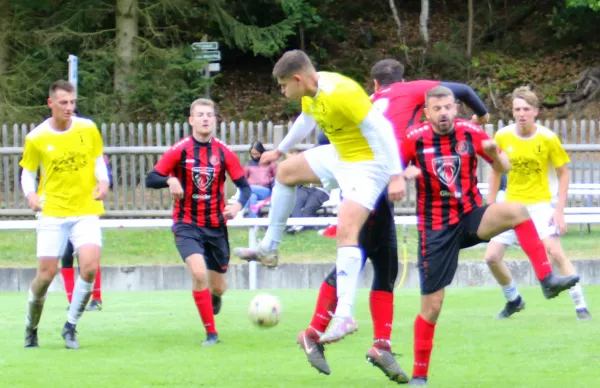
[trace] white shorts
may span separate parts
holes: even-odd
[[[57,258],[63,255],[69,240],[71,241],[76,252],[82,245],[92,244],[102,247],[102,239],[99,216],[86,216],[61,218],[45,216],[40,216],[38,221],[37,234],[37,257]]]
[[[557,227],[552,222],[552,216],[555,210],[551,203],[538,203],[536,204],[528,205],[526,206],[533,221],[540,239],[543,240],[547,238],[558,234]],[[517,243],[517,238],[513,229],[504,232],[492,238],[491,241],[497,242],[509,246]]]
[[[382,163],[373,161],[357,162],[346,162],[340,161],[339,156],[333,145],[330,144],[311,148],[302,153],[313,171],[319,178],[326,189],[329,190],[339,187],[343,197],[356,202],[360,204],[369,210],[373,209],[379,197],[388,184],[390,177],[387,166]]]

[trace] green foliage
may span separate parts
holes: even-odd
[[[560,42],[568,44],[576,42],[586,41],[600,33],[600,13],[594,12],[590,8],[559,5],[554,7],[551,14],[547,15],[548,27],[553,37]]]
[[[588,7],[595,11],[600,11],[600,0],[567,0],[567,6],[570,7]]]
[[[467,57],[464,49],[455,46],[448,42],[439,41],[435,43],[431,49],[426,54],[425,59],[425,63],[429,72],[434,74],[437,79],[452,80],[459,80],[465,78],[469,67],[469,58]]]

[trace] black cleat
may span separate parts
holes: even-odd
[[[102,301],[98,300],[92,300],[89,304],[86,309],[86,311],[101,311],[102,309]]]
[[[569,289],[579,282],[580,277],[576,275],[570,276],[557,276],[552,273],[550,273],[541,281],[541,285],[543,293],[546,299],[551,299],[559,295],[563,291]]]
[[[297,337],[297,342],[305,353],[309,363],[314,368],[320,373],[327,375],[331,373],[327,362],[324,356],[324,346],[319,343],[319,335],[312,329],[307,329],[299,333]]]
[[[427,386],[427,378],[425,377],[414,377],[409,381],[408,385],[411,386]]]
[[[578,320],[582,321],[586,321],[591,320],[591,315],[588,310],[587,308],[581,308],[576,310],[577,318]]]
[[[203,342],[202,342],[201,346],[210,346],[218,344],[220,342],[218,338],[218,334],[214,333],[215,334],[207,334],[207,339]]]
[[[409,379],[408,377],[400,367],[396,360],[396,354],[392,353],[389,345],[385,348],[373,345],[366,353],[366,360],[374,366],[378,367],[390,380],[399,384],[404,384],[408,383]]]
[[[67,349],[78,349],[81,347],[80,346],[76,337],[77,332],[76,331],[76,326],[71,324],[67,322],[63,328],[62,332],[62,336],[65,341],[65,345]]]
[[[39,348],[38,341],[38,339],[37,328],[33,329],[26,328],[25,335],[25,340],[24,347],[27,348]]]
[[[515,313],[519,312],[525,309],[525,303],[521,296],[517,296],[519,297],[513,301],[507,302],[504,308],[496,317],[496,319],[503,319],[508,318]]]
[[[218,315],[221,309],[222,305],[222,297],[214,294],[211,294],[212,298],[212,301],[213,315]]]

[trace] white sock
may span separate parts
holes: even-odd
[[[335,315],[345,317],[349,317],[353,315],[353,308],[358,284],[358,280],[362,267],[362,252],[359,246],[346,246],[338,248],[337,253],[336,267],[337,271],[337,294],[338,300]]]
[[[44,294],[41,298],[36,297],[30,287],[28,297],[28,309],[26,317],[26,324],[27,328],[34,329],[38,327],[46,297]]]
[[[294,208],[296,200],[296,195],[297,187],[284,185],[276,180],[272,191],[269,214],[269,225],[266,233],[260,244],[263,249],[270,250],[278,248],[288,219]]]
[[[576,309],[588,308],[583,294],[583,290],[579,282],[577,284],[569,289],[569,293],[572,300],[574,304]]]
[[[510,285],[502,286],[502,289],[505,297],[508,302],[511,302],[515,300],[519,297],[519,293],[517,289],[516,285],[512,279]]]
[[[93,288],[93,282],[89,283],[85,281],[79,276],[74,287],[72,298],[72,301],[67,314],[67,321],[71,324],[76,325],[78,321],[82,315],[89,300],[91,296]]]

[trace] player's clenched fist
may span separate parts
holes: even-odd
[[[171,196],[174,200],[178,200],[183,198],[184,194],[181,184],[177,178],[173,177],[170,177],[167,182],[169,186],[169,189]]]
[[[27,196],[28,206],[28,207],[34,211],[42,211],[42,208],[40,204],[39,197],[36,193],[32,192]]]
[[[498,154],[499,153],[498,148],[496,141],[489,139],[485,140],[483,140],[481,144],[484,151],[490,158],[495,158]]]
[[[401,175],[396,175],[391,178],[388,187],[388,196],[391,201],[402,200],[404,197],[406,189],[404,177]]]

